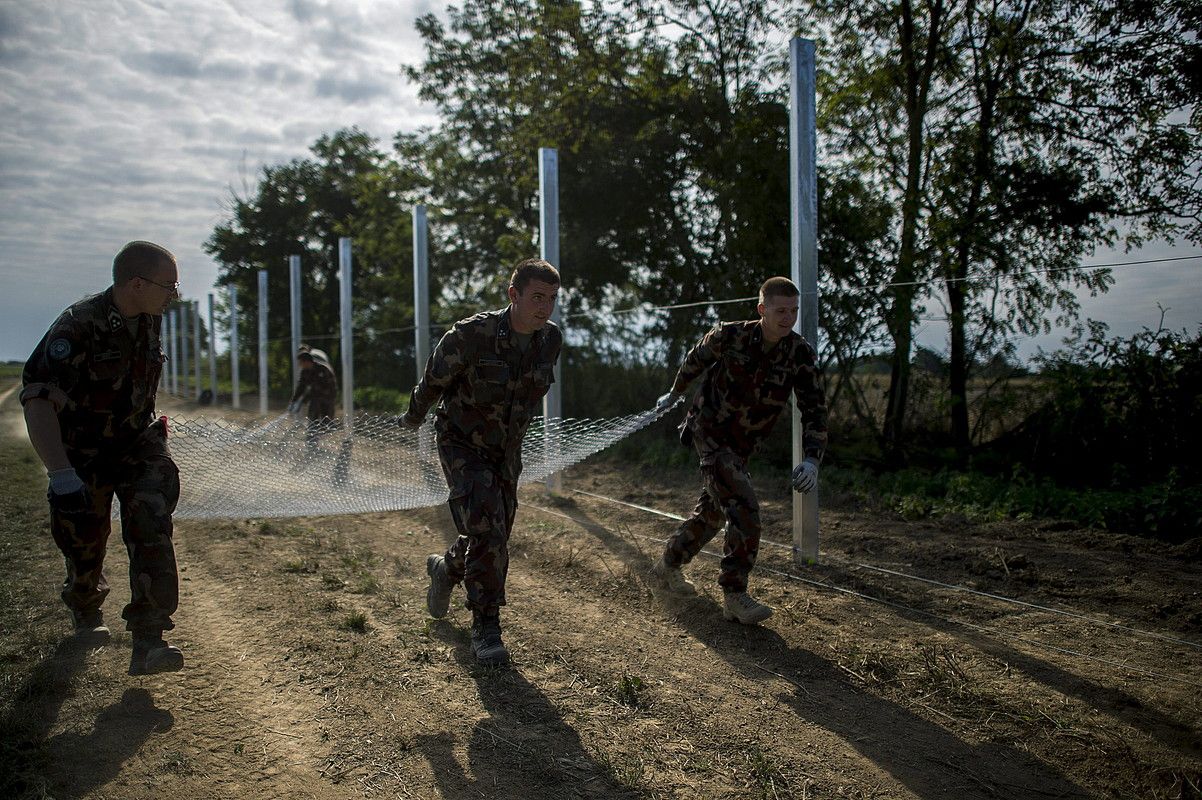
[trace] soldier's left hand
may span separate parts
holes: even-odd
[[[813,458],[807,458],[793,469],[791,480],[792,488],[799,493],[808,493],[816,487],[818,475],[818,464]]]
[[[396,418],[397,424],[402,428],[408,430],[416,430],[421,427],[423,420],[414,418],[407,413]]]

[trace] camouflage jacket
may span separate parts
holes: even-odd
[[[793,331],[769,350],[764,350],[762,327],[757,320],[717,324],[687,355],[675,378],[673,391],[683,394],[696,379],[703,376],[701,388],[688,411],[685,423],[713,448],[728,448],[741,458],[747,458],[770,432],[787,403],[790,392],[795,394],[804,428],[803,444],[805,455],[821,459],[827,443],[827,412],[821,375],[814,350],[802,336]],[[714,454],[702,450],[703,463]]]
[[[312,367],[301,370],[294,392],[291,398],[293,402],[300,400],[307,400],[314,407],[333,409],[337,394],[337,382],[335,374],[327,362],[319,360],[315,357]]]
[[[562,332],[551,322],[532,335],[530,346],[523,355],[511,338],[509,308],[481,313],[457,323],[442,338],[429,358],[423,378],[414,390],[406,416],[412,421],[423,419],[430,407],[441,398],[435,414],[439,443],[469,448],[497,469],[505,479],[516,481],[521,471],[521,443],[532,417],[541,412],[541,401],[554,381],[554,369],[562,344]]]
[[[26,363],[23,374],[22,404],[35,397],[49,400],[56,410],[65,448],[75,466],[102,453],[113,456],[133,445],[153,420],[158,383],[166,357],[160,340],[161,316],[139,315],[135,332],[127,329],[127,322],[116,309],[111,290],[85,298],[66,309],[52,325]]]

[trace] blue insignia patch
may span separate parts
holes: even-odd
[[[71,352],[71,344],[67,339],[59,338],[50,343],[47,349],[47,355],[51,358],[57,360],[61,360],[69,356]]]

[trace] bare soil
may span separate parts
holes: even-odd
[[[789,502],[781,476],[759,475],[766,540],[751,591],[778,610],[761,628],[740,626],[721,619],[716,557],[703,555],[687,568],[702,594],[684,601],[657,592],[646,573],[674,521],[572,491],[558,499],[525,487],[515,529],[504,628],[514,664],[499,670],[475,665],[468,644],[469,613],[456,604],[444,621],[425,613],[425,556],[444,549],[454,532],[445,509],[323,518],[180,522],[175,531],[183,594],[172,639],[187,655],[182,673],[142,678],[126,676],[131,641],[117,623],[109,644],[89,649],[66,637],[68,617],[57,598],[62,562],[48,536],[42,472],[23,434],[16,401],[0,389],[0,471],[7,484],[0,511],[0,796],[41,798],[595,798],[1202,798],[1202,577],[1198,540],[1179,546],[1050,523],[913,522],[838,509],[823,511],[822,557],[816,565],[798,566],[789,549]],[[697,476],[598,461],[569,470],[565,486],[679,514],[688,513],[697,495]],[[116,624],[127,597],[125,556],[116,531],[109,552],[109,621]]]

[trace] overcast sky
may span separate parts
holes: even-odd
[[[394,132],[437,122],[399,73],[400,64],[420,62],[421,50],[413,20],[446,3],[421,0],[368,1],[278,0],[129,0],[0,0],[0,327],[0,360],[24,359],[59,312],[77,298],[107,286],[112,257],[125,241],[141,237],[167,245],[179,258],[186,297],[204,300],[218,271],[200,247],[222,216],[231,189],[254,181],[261,166],[303,157],[317,136],[353,124],[386,142]],[[1202,321],[1202,260],[1119,270],[1117,287],[1106,297],[1085,303],[1087,313],[1110,323],[1116,332],[1127,333],[1158,321],[1157,301],[1170,308],[1166,323],[1195,330]],[[1092,263],[1202,252],[1198,248],[1154,246],[1136,255],[1099,252]],[[919,341],[941,349],[945,336],[939,323],[925,323]],[[1024,353],[1056,344],[1059,335],[1022,343]]]

